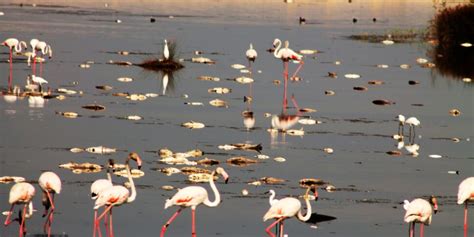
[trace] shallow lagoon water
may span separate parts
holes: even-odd
[[[167,165],[157,163],[158,157],[153,151],[166,147],[174,151],[185,151],[198,148],[208,153],[207,157],[220,160],[231,176],[230,184],[217,183],[224,200],[218,208],[199,207],[197,211],[197,233],[201,236],[262,236],[268,223],[263,223],[262,218],[269,206],[265,190],[276,189],[277,198],[305,193],[298,185],[299,178],[316,177],[329,182],[342,190],[331,193],[320,190],[320,201],[313,203],[313,212],[338,217],[332,221],[319,224],[317,230],[294,220],[288,221],[285,230],[291,236],[404,236],[409,229],[403,222],[404,211],[400,201],[433,194],[439,197],[441,212],[434,216],[432,225],[425,229],[428,236],[462,235],[462,207],[455,204],[457,186],[461,180],[474,174],[472,142],[468,141],[474,132],[472,86],[459,80],[440,76],[433,70],[419,67],[414,59],[425,56],[430,45],[421,43],[386,45],[348,40],[346,36],[363,32],[382,32],[395,28],[425,28],[435,12],[431,1],[354,2],[350,4],[345,1],[285,4],[278,1],[231,1],[198,1],[189,6],[183,2],[163,1],[157,3],[146,1],[131,5],[121,2],[110,2],[106,9],[103,2],[78,1],[74,3],[54,1],[36,7],[5,4],[0,6],[5,15],[0,17],[0,33],[3,38],[14,37],[25,40],[36,38],[49,42],[54,50],[54,59],[45,63],[43,75],[51,88],[66,87],[85,92],[80,96],[72,96],[63,101],[49,99],[43,108],[29,108],[27,98],[11,104],[1,100],[0,175],[19,175],[35,181],[43,170],[53,170],[63,178],[64,190],[57,198],[57,212],[53,228],[54,233],[66,233],[70,236],[88,236],[92,231],[92,202],[89,197],[89,185],[96,179],[105,177],[104,173],[76,175],[67,170],[59,169],[57,165],[71,161],[103,163],[109,158],[123,160],[130,150],[138,152],[145,161],[145,176],[137,180],[138,196],[136,202],[114,209],[115,236],[155,236],[176,208],[163,210],[165,199],[172,196],[176,191],[163,191],[160,187],[168,184],[178,187],[189,185],[184,174],[168,176],[153,170]],[[266,113],[280,114],[283,85],[276,86],[271,82],[282,78],[282,64],[266,51],[275,37],[290,40],[293,49],[309,48],[324,51],[314,59],[308,57],[300,75],[304,81],[289,84],[289,94],[294,94],[300,106],[318,109],[310,115],[324,123],[305,127],[305,137],[280,136],[273,142],[266,129],[270,127],[270,119],[262,116]],[[134,67],[123,67],[105,64],[110,60],[124,60],[138,63],[151,56],[145,55],[124,56],[107,52],[122,51],[160,53],[163,38],[177,40],[181,58],[191,58],[195,50],[220,53],[203,55],[218,61],[215,65],[185,63],[186,68],[174,74],[174,90],[168,90],[166,95],[136,103],[96,89],[96,85],[112,85],[112,92],[162,93],[161,75]],[[252,108],[256,118],[255,130],[246,131],[240,113],[246,109],[243,99],[249,88],[231,81],[210,82],[197,80],[200,75],[218,76],[222,79],[236,77],[241,74],[229,65],[236,63],[246,64],[244,52],[252,42],[260,55],[253,68],[263,73],[254,73],[254,98]],[[402,149],[403,155],[396,158],[384,153],[396,149],[396,142],[390,137],[397,132],[398,123],[395,118],[399,113],[418,117],[422,124],[417,130],[416,143],[420,145],[420,155],[415,158]],[[225,159],[239,155],[253,157],[256,152],[232,151],[223,156],[218,144],[245,142],[262,143],[264,155],[285,157],[287,161],[279,164],[271,159],[246,167],[235,167],[225,164]],[[189,236],[191,231],[190,213],[187,209],[170,227],[166,236]],[[122,150],[112,155],[98,155],[86,153],[71,154],[66,148],[97,146],[115,147]],[[42,224],[39,186],[35,200],[37,212],[27,225],[29,233],[42,233]],[[246,183],[265,176],[272,176],[288,180],[284,185],[250,186]],[[23,84],[30,70],[25,63],[14,63],[14,84]],[[8,73],[7,51],[3,48],[0,86],[6,89]],[[10,185],[0,185],[0,210],[8,210],[7,197]],[[199,130],[189,130],[179,125],[190,120],[202,122],[210,126]],[[232,88],[232,93],[225,95],[208,94],[207,89],[218,86]],[[230,105],[228,109],[211,107],[207,102],[215,98],[225,99]],[[95,101],[108,109],[96,112],[85,110],[80,107]],[[68,119],[57,115],[55,111],[74,111],[83,116],[76,119]],[[16,236],[17,226],[0,227],[1,236]],[[397,103],[388,107],[371,104],[374,99],[389,99]],[[143,116],[141,121],[120,120],[115,118],[133,114]],[[317,24],[298,25],[297,19],[300,15]],[[362,78],[353,80],[343,78],[345,73],[359,73]],[[78,65],[88,60],[97,62],[88,69],[81,69]],[[447,111],[456,107],[463,113],[458,117],[451,117]],[[368,80],[383,80],[386,84],[378,86],[367,85]],[[131,83],[117,82],[117,78],[124,76],[135,78]],[[186,106],[185,101],[201,101],[205,106]],[[336,80],[326,77],[328,71],[336,71],[339,76]],[[367,92],[353,91],[353,86],[367,86]],[[324,154],[323,147],[333,147],[334,154]],[[324,96],[324,90],[335,90],[336,96]],[[248,197],[239,196],[244,187],[251,193]],[[441,154],[443,159],[430,159],[429,154]],[[157,16],[157,23],[149,23],[149,15]],[[412,65],[407,71],[398,67],[403,63]],[[447,138],[459,137],[462,141],[456,144]],[[376,68],[375,64],[388,64],[388,69]],[[408,85],[409,80],[421,81],[419,85]],[[458,170],[460,175],[447,174],[451,170]],[[123,23],[115,24],[114,19],[121,19]],[[360,20],[352,25],[353,16]],[[342,61],[341,65],[332,64],[337,60]]]

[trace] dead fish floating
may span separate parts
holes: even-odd
[[[25,178],[17,176],[3,176],[1,177],[0,178],[0,183],[7,184],[13,182],[17,183],[22,182],[26,181],[25,180]]]
[[[345,74],[345,76],[344,74],[345,78],[350,79],[357,79],[361,77],[359,74]]]
[[[64,88],[58,88],[56,91],[59,93],[67,94],[69,95],[73,95],[78,93],[77,91]]]
[[[391,105],[395,104],[395,102],[388,100],[383,99],[379,99],[377,100],[373,100],[372,103],[376,105],[383,105],[383,106],[387,105]]]
[[[203,57],[193,57],[192,59],[191,57],[191,62],[196,63],[209,64],[213,64],[217,63],[209,58]]]
[[[75,118],[79,117],[79,114],[74,112],[56,112],[56,114],[58,114],[66,118]]]
[[[210,178],[211,178],[211,174],[203,173],[199,173],[197,174],[191,174],[188,176],[188,180],[194,183],[204,183],[209,182]],[[217,178],[219,177],[214,175],[212,178],[215,180],[219,179]]]
[[[455,117],[459,116],[461,115],[461,111],[457,109],[451,109],[450,111],[449,109],[449,114]]]
[[[128,97],[130,94],[126,92],[116,92],[118,93],[113,93],[112,96],[123,97]]]
[[[303,126],[301,129],[292,129],[286,130],[286,134],[287,134],[291,136],[299,136],[301,137],[305,135],[305,131],[303,130]]]
[[[131,177],[135,179],[138,178],[143,177],[145,175],[144,171],[137,169],[130,169]],[[128,171],[125,169],[117,171],[114,172],[114,174],[118,176],[128,178]]]
[[[286,182],[286,180],[280,178],[270,177],[263,177],[259,179],[262,183],[267,184],[280,184]]]
[[[201,102],[184,102],[185,105],[198,106],[203,106],[205,105]]]
[[[205,76],[201,76],[197,78],[198,80],[209,81],[213,81],[217,82],[221,80],[220,79],[219,77]]]
[[[95,87],[97,89],[106,91],[114,89],[112,88],[114,87],[107,85],[99,85]]]
[[[241,156],[237,157],[228,158],[226,162],[231,165],[242,167],[247,166],[249,165],[258,163],[258,161],[253,159],[248,158]]]
[[[386,152],[386,154],[393,156],[399,156],[403,154],[399,151],[397,150],[394,150]]]
[[[368,81],[368,84],[373,85],[382,85],[385,83],[383,81],[379,80],[372,80]]]
[[[315,54],[319,52],[318,50],[308,49],[301,49],[303,50],[299,50],[300,55],[301,54],[310,55]]]
[[[181,125],[181,126],[191,129],[201,129],[205,127],[205,125],[203,123],[191,121],[190,122],[186,122],[182,124]]]
[[[369,89],[367,87],[361,86],[360,86],[353,87],[353,90],[360,91],[366,91]]]
[[[61,168],[73,170],[75,169],[94,170],[102,170],[102,166],[94,163],[90,163],[88,162],[84,163],[68,162],[70,163],[60,164],[59,167]]]
[[[305,108],[301,108],[300,107],[299,112],[306,113],[310,113],[317,112],[317,110],[312,108],[304,107]]]
[[[234,64],[230,66],[234,69],[240,70],[245,68],[247,67],[241,64]]]
[[[233,81],[234,81],[241,84],[249,84],[254,82],[254,80],[253,79],[248,77],[243,76],[241,77],[227,79]]]
[[[330,96],[332,96],[336,94],[333,90],[327,90],[323,93],[325,93],[325,95]]]
[[[320,121],[308,118],[302,118],[304,119],[300,119],[299,118],[298,123],[305,125],[310,125],[321,124],[322,122]]]
[[[126,98],[133,101],[143,101],[147,99],[147,96],[146,96],[142,94],[131,94],[126,97]]]
[[[235,144],[231,144],[219,145],[218,148],[224,150],[250,150],[260,152],[263,148],[261,144],[253,144],[241,143],[237,143]]]
[[[90,147],[85,149],[87,152],[95,154],[109,154],[114,153],[118,150],[116,148],[112,148],[101,146],[97,146],[95,147]]]
[[[208,93],[225,94],[227,94],[231,92],[232,90],[228,88],[224,87],[214,87],[216,88],[212,88],[208,89]]]
[[[211,171],[206,169],[195,167],[184,167],[180,169],[181,172],[186,175],[195,174],[210,174],[213,172]]]
[[[162,148],[158,150],[158,153],[161,158],[173,156],[173,152],[170,149],[166,148]]]
[[[117,78],[117,81],[122,82],[132,82],[133,80],[133,78],[127,77],[121,77]]]
[[[328,72],[328,77],[336,79],[334,78],[337,78],[337,73],[335,72]]]
[[[322,180],[323,179],[315,178],[304,178],[299,180],[299,185],[302,187],[306,188],[316,186],[320,186],[325,184],[328,183]]]
[[[110,60],[106,63],[109,64],[110,64],[122,66],[131,66],[134,64],[128,61],[116,61]]]
[[[84,152],[84,149],[83,148],[79,148],[76,147],[68,149],[71,151],[69,152],[76,153]]]
[[[197,162],[198,165],[209,166],[217,165],[220,164],[220,161],[214,159],[210,159],[206,157],[206,158],[199,160]]]
[[[177,168],[173,167],[167,167],[165,168],[159,169],[159,171],[167,175],[168,176],[170,176],[177,173],[181,173],[181,170]]]
[[[82,108],[90,110],[98,111],[105,110],[106,107],[102,105],[98,104],[87,104],[89,105],[82,106]]]
[[[223,107],[228,108],[228,103],[226,101],[219,99],[215,99],[210,101],[209,100],[209,104],[215,107]]]

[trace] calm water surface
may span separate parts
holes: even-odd
[[[161,185],[187,186],[186,176],[179,174],[168,176],[154,170],[168,166],[159,163],[155,151],[165,147],[182,152],[196,148],[208,153],[207,157],[222,161],[232,178],[228,185],[218,182],[223,201],[218,208],[197,208],[197,232],[199,236],[265,236],[264,229],[269,224],[261,221],[269,206],[265,190],[275,189],[278,198],[305,192],[298,185],[298,179],[310,177],[320,178],[343,190],[331,193],[320,189],[320,201],[313,203],[313,212],[338,217],[333,221],[318,224],[318,228],[293,220],[286,222],[285,229],[289,236],[405,236],[409,227],[403,223],[404,210],[399,202],[433,194],[439,197],[440,211],[426,230],[428,236],[461,236],[463,209],[455,203],[458,183],[463,179],[474,174],[472,136],[474,131],[472,86],[461,81],[440,76],[434,70],[418,67],[415,58],[426,57],[430,45],[422,43],[385,45],[348,40],[346,36],[367,32],[384,33],[393,29],[425,29],[437,10],[432,1],[314,1],[297,1],[293,5],[277,1],[109,1],[107,9],[101,1],[40,1],[37,7],[16,5],[21,1],[8,1],[0,6],[5,15],[0,17],[0,34],[2,38],[15,37],[26,41],[36,38],[49,42],[54,50],[54,58],[44,65],[43,75],[51,88],[65,87],[84,92],[63,101],[49,99],[42,108],[29,108],[27,98],[10,104],[0,99],[0,175],[17,175],[35,181],[43,170],[52,170],[60,175],[64,183],[63,192],[57,196],[57,212],[53,228],[54,233],[66,233],[70,236],[88,236],[92,231],[92,202],[89,197],[90,182],[105,177],[104,173],[76,175],[57,166],[68,161],[103,163],[109,158],[124,160],[129,151],[137,151],[145,161],[145,177],[136,180],[138,196],[134,203],[114,209],[115,236],[156,236],[175,208],[163,210],[165,199],[176,193],[160,189]],[[310,116],[324,123],[304,126],[305,137],[271,137],[267,130],[272,123],[263,113],[279,114],[282,107],[283,85],[277,86],[271,82],[282,78],[282,63],[265,51],[276,37],[290,41],[293,49],[317,49],[323,52],[307,58],[300,75],[304,81],[289,84],[289,94],[294,94],[300,106],[318,109]],[[177,41],[181,58],[191,58],[195,50],[219,53],[203,55],[217,61],[215,65],[185,63],[186,68],[175,73],[164,95],[137,103],[110,94],[118,92],[163,94],[162,74],[145,71],[138,67],[123,67],[105,64],[110,60],[123,60],[139,63],[151,55],[120,55],[113,53],[121,50],[159,54],[164,38]],[[248,93],[248,86],[225,80],[214,82],[195,80],[200,75],[218,76],[222,79],[238,77],[240,73],[229,65],[236,63],[246,64],[245,51],[251,42],[260,54],[253,68],[263,72],[254,74],[252,109],[256,119],[254,130],[246,131],[241,114],[247,107],[242,98]],[[398,124],[395,118],[398,114],[417,117],[421,122],[415,142],[420,145],[419,156],[413,157],[403,148],[401,156],[391,157],[384,152],[398,149],[391,135],[396,133]],[[279,156],[287,158],[285,164],[263,159],[258,165],[235,167],[225,164],[225,160],[234,156],[254,157],[257,153],[242,151],[222,152],[217,145],[240,142],[262,143],[264,153],[272,158]],[[186,210],[170,227],[167,236],[190,236],[191,214]],[[69,152],[67,148],[98,146],[118,147],[119,152],[109,155]],[[42,233],[40,193],[38,186],[35,204],[38,211],[28,222],[29,233]],[[287,180],[284,185],[251,186],[246,183],[269,175]],[[14,84],[23,85],[30,70],[25,63],[14,63]],[[1,88],[6,89],[8,74],[8,52],[4,47],[0,58]],[[0,188],[0,210],[8,210],[7,195],[12,184],[2,184]],[[209,126],[200,130],[184,129],[180,124],[191,120],[202,122]],[[85,111],[81,106],[96,102],[108,108],[101,112]],[[206,93],[211,87],[230,87],[232,94],[218,95]],[[219,98],[229,101],[229,109],[212,107],[207,101]],[[0,227],[0,236],[16,236],[18,226]],[[73,111],[83,115],[75,120],[58,116],[55,111]],[[376,99],[388,99],[397,103],[390,106],[377,106],[370,102]],[[135,122],[116,118],[133,114],[143,116],[143,120]],[[115,88],[109,93],[95,89],[95,85],[110,85]],[[89,69],[81,69],[78,65],[88,60],[96,61]],[[345,73],[358,73],[362,78],[352,80],[343,78]],[[456,107],[463,113],[458,117],[451,117],[447,111]],[[206,105],[194,107],[183,105],[187,101],[200,101]],[[135,78],[131,83],[118,82],[116,78],[125,76]],[[368,85],[368,80],[383,80],[386,84],[378,86]],[[297,20],[300,15],[306,17],[308,24],[300,27]],[[325,77],[330,70],[339,73],[337,80]],[[367,86],[367,92],[353,91],[353,86]],[[323,147],[331,147],[336,151],[330,155],[323,152]],[[335,90],[336,96],[325,96],[324,90]],[[244,198],[240,193],[245,187],[251,194]],[[430,154],[441,154],[441,159],[428,158]],[[376,68],[376,64],[388,64],[388,69]],[[400,69],[399,64],[412,65],[408,70]],[[408,85],[409,80],[420,81],[418,85]],[[453,136],[462,139],[459,143],[451,142]],[[149,16],[157,17],[155,23],[149,23]],[[459,175],[447,174],[451,170],[459,170]],[[358,18],[358,24],[352,24],[352,18]]]

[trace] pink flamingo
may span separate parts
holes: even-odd
[[[465,207],[464,208],[464,237],[467,237],[468,229],[468,221],[467,223],[468,215],[468,202],[474,200],[474,177],[470,177],[465,179],[460,183],[458,191],[458,200],[457,202],[459,205],[464,203]]]
[[[136,198],[136,189],[131,173],[129,164],[129,160],[133,160],[137,163],[138,169],[141,169],[142,160],[137,153],[133,152],[128,155],[125,163],[127,172],[128,180],[131,186],[131,193],[126,187],[119,185],[115,185],[106,189],[99,193],[98,197],[95,203],[94,209],[96,210],[105,205],[108,206],[99,217],[95,221],[94,226],[98,227],[101,219],[108,213],[110,219],[109,223],[110,227],[110,236],[114,236],[113,232],[112,213],[112,208],[115,206],[119,206],[123,204],[133,202]]]
[[[436,215],[438,208],[437,199],[433,196],[431,196],[429,202],[423,199],[419,198],[415,199],[411,202],[407,200],[404,201],[404,206],[403,206],[406,211],[404,218],[404,222],[410,223],[409,234],[410,237],[414,237],[415,227],[415,223],[421,223],[420,232],[420,236],[423,237],[424,235],[424,225],[430,225],[431,223],[433,210]]]
[[[9,49],[9,59],[10,69],[9,86],[9,90],[12,86],[12,71],[13,69],[12,62],[13,64],[12,59],[13,50],[15,50],[15,52],[21,52],[22,50],[22,45],[25,49],[27,48],[27,44],[23,41],[19,41],[18,39],[14,38],[9,38],[2,42],[2,45],[8,47]]]
[[[35,38],[30,40],[30,45],[32,49],[32,51],[27,55],[28,57],[27,62],[29,67],[31,64],[31,59],[33,59],[34,60],[36,56],[36,46],[39,42],[39,40]],[[35,74],[35,64],[33,64],[32,71],[33,74]]]
[[[258,55],[255,49],[254,49],[252,44],[250,44],[250,48],[246,51],[246,56],[248,60],[249,64],[249,68],[251,69],[251,62],[255,62],[256,59]]]
[[[40,51],[43,57],[46,55],[48,55],[51,60],[52,56],[52,50],[50,45],[43,41],[39,41],[35,46],[35,51],[39,51]],[[40,60],[40,76],[42,76],[42,72],[43,66],[42,61],[44,60]],[[33,64],[34,66],[32,67],[35,67],[36,61],[36,57],[34,57]],[[36,52],[35,53],[36,56]],[[36,71],[35,72],[36,74]]]
[[[25,204],[23,210],[22,214],[20,216],[20,221],[19,236],[22,237],[26,234],[25,219],[31,217],[33,213],[33,206],[32,199],[35,194],[35,190],[34,186],[28,183],[23,182],[21,183],[17,183],[10,188],[9,198],[9,202],[11,205],[11,207],[7,217],[4,223],[5,226],[8,226],[12,221],[10,220],[13,210],[15,204]],[[28,207],[28,213],[26,210]]]
[[[312,210],[311,205],[309,201],[310,199],[308,194],[311,189],[314,193],[315,198],[317,198],[318,194],[315,187],[309,187],[304,195],[304,199],[306,204],[307,209],[305,215],[302,214],[301,207],[301,202],[297,199],[292,197],[288,197],[275,201],[270,202],[271,206],[264,216],[262,221],[266,221],[270,219],[278,219],[266,228],[266,232],[269,236],[274,237],[276,236],[269,230],[279,223],[280,223],[280,236],[283,236],[284,228],[284,220],[296,216],[300,220],[304,222],[310,220]]]
[[[209,207],[216,207],[220,202],[220,195],[215,185],[213,177],[217,174],[222,175],[227,184],[229,176],[223,168],[219,167],[214,171],[213,171],[209,179],[210,186],[213,191],[215,196],[215,200],[211,202],[208,197],[208,193],[203,187],[197,186],[189,186],[179,190],[171,199],[167,199],[165,205],[165,209],[171,206],[181,206],[174,214],[166,223],[162,228],[160,236],[163,237],[168,227],[180,213],[183,209],[187,207],[191,207],[192,215],[192,236],[196,237],[195,224],[195,210],[198,205],[203,204]]]
[[[93,182],[90,189],[91,195],[92,200],[96,200],[102,191],[103,191],[113,186],[112,179],[110,172],[110,167],[113,166],[113,160],[111,159],[110,158],[106,166],[107,172],[107,179],[99,179]],[[94,219],[93,236],[95,236],[96,232],[97,229],[99,233],[99,236],[101,236],[100,227],[95,225],[97,219],[98,209],[94,209]],[[107,228],[107,233],[109,233],[109,231]]]
[[[55,209],[54,198],[54,194],[59,194],[61,190],[61,181],[58,175],[53,172],[43,172],[40,176],[38,182],[40,186],[43,191],[43,197],[42,201],[45,208],[45,211],[42,217],[46,217],[46,220],[44,224],[44,232],[48,234],[48,237],[51,235],[51,226],[53,221],[53,217]],[[50,207],[52,209],[49,211]]]

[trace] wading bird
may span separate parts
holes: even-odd
[[[58,175],[52,172],[44,172],[39,176],[38,182],[40,186],[43,191],[42,203],[45,208],[45,213],[44,211],[43,217],[47,217],[43,227],[45,233],[47,233],[48,237],[51,235],[51,227],[53,220],[54,210],[55,212],[54,195],[59,194],[61,190],[61,181]]]
[[[309,187],[305,193],[304,198],[307,208],[305,216],[302,214],[301,207],[301,202],[297,198],[289,197],[284,198],[273,204],[264,216],[262,221],[266,221],[270,219],[278,219],[266,228],[266,233],[272,237],[276,236],[269,230],[279,223],[280,223],[280,235],[283,235],[284,229],[284,220],[296,216],[300,220],[304,222],[310,219],[312,210],[310,202],[309,203],[310,198],[308,194],[310,190],[314,192],[315,199],[318,195],[315,187]]]
[[[9,38],[2,42],[2,45],[8,47],[9,49],[9,58],[10,72],[8,86],[9,84],[9,90],[12,86],[12,81],[13,59],[12,61],[13,50],[16,52],[21,52],[22,50],[22,46],[26,49],[27,49],[27,45],[26,42],[22,41],[17,40],[19,39],[13,38]]]
[[[114,236],[113,232],[112,213],[112,208],[127,203],[133,202],[136,198],[136,189],[131,173],[129,163],[130,160],[133,160],[137,163],[138,169],[141,169],[142,160],[137,153],[133,152],[128,155],[125,164],[128,178],[131,188],[131,193],[126,187],[119,185],[115,185],[106,189],[99,193],[98,197],[95,203],[94,209],[96,210],[105,205],[107,207],[99,217],[95,220],[94,226],[98,227],[100,221],[108,212],[110,220],[109,224],[110,226],[110,236]]]
[[[169,53],[168,43],[166,39],[164,41],[164,47],[163,54],[165,61],[169,60],[170,52]]]
[[[189,186],[179,190],[171,199],[167,199],[165,205],[165,209],[171,206],[179,206],[179,208],[173,215],[166,223],[162,228],[160,236],[163,237],[168,227],[177,217],[183,209],[187,207],[191,207],[192,215],[192,236],[196,237],[195,222],[195,210],[198,205],[203,204],[209,207],[216,207],[220,202],[220,196],[219,192],[216,187],[214,181],[214,176],[217,174],[221,174],[227,184],[229,176],[223,168],[219,167],[209,176],[209,182],[212,190],[215,196],[215,200],[211,202],[209,199],[208,194],[205,188],[198,186]]]
[[[404,201],[404,206],[403,206],[406,211],[404,218],[405,222],[410,224],[409,229],[409,236],[414,237],[415,227],[415,223],[421,223],[420,232],[420,237],[424,237],[424,225],[430,225],[431,223],[433,211],[434,211],[435,215],[438,209],[437,199],[433,196],[431,196],[429,202],[423,199],[419,198],[415,199],[410,202],[407,200]]]
[[[19,237],[23,237],[26,233],[25,223],[25,219],[31,217],[33,213],[33,206],[32,199],[35,194],[35,190],[34,186],[25,182],[20,183],[15,183],[10,190],[9,197],[9,202],[11,205],[11,207],[7,217],[5,220],[4,225],[7,226],[12,222],[10,219],[13,212],[14,204],[24,204],[23,210],[20,215]],[[28,207],[28,212],[26,211]]]
[[[91,186],[90,190],[91,194],[91,198],[92,200],[96,200],[101,192],[113,186],[111,174],[111,166],[113,166],[113,162],[114,163],[112,159],[109,159],[106,165],[107,175],[107,179],[99,179],[94,181]],[[97,229],[100,234],[100,227],[95,225],[96,224],[98,209],[94,209],[94,222],[93,233],[94,237]],[[107,233],[109,233],[109,229],[107,229]],[[103,220],[107,221],[107,218]]]
[[[48,55],[51,60],[52,56],[52,49],[50,45],[43,41],[39,41],[36,45],[35,47],[35,51],[39,51],[41,52],[43,58],[46,55]],[[43,64],[43,60],[40,60],[40,76],[42,76]],[[36,61],[36,52],[35,53],[35,57],[33,58],[33,62],[34,66],[32,67],[35,67]],[[36,71],[33,72],[36,74]]]
[[[409,130],[410,137],[410,141],[413,141],[415,137],[415,127],[419,125],[420,125],[420,121],[415,117],[411,117],[405,120],[405,124],[409,125],[410,129]]]
[[[468,231],[468,221],[467,223],[468,215],[468,202],[470,201],[474,201],[474,177],[470,177],[465,179],[460,183],[458,191],[458,199],[457,203],[460,205],[464,203],[464,237],[467,237]]]
[[[255,62],[256,59],[258,55],[255,49],[254,49],[252,44],[250,44],[250,48],[246,51],[246,56],[248,60],[249,66],[250,70],[251,68],[251,62]],[[251,69],[250,71],[252,71]]]

